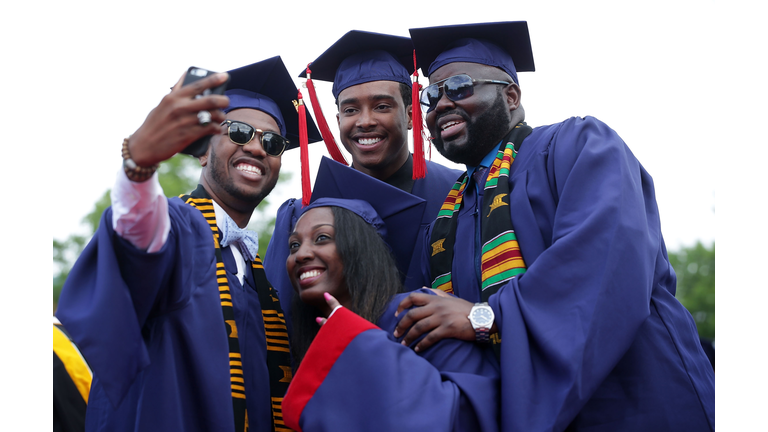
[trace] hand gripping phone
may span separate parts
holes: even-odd
[[[203,155],[207,152],[211,135],[207,135],[197,140],[185,148],[181,152],[195,157],[199,157]],[[187,85],[216,73],[211,71],[193,66],[189,68],[185,76],[182,86]],[[223,95],[227,88],[228,80],[217,87],[207,89],[201,94],[196,95],[195,99],[213,94]],[[210,113],[201,111],[198,116],[207,116],[210,120]]]

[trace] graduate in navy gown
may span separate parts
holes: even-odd
[[[502,430],[515,431],[714,431],[714,374],[701,348],[692,315],[674,298],[676,279],[667,257],[651,178],[616,132],[594,117],[575,117],[553,125],[532,128],[525,123],[517,72],[534,70],[527,24],[521,21],[410,29],[420,67],[428,71],[430,83],[420,97],[434,145],[446,158],[467,166],[467,174],[458,180],[439,215],[424,237],[424,272],[435,287],[455,294],[459,299],[413,293],[400,305],[400,311],[417,305],[405,314],[394,334],[408,342],[424,337],[416,346],[423,350],[445,337],[495,344],[501,369]]]
[[[386,202],[378,201],[376,206],[391,215],[383,219],[366,201],[332,198],[319,198],[306,207],[288,240],[290,252],[286,265],[292,283],[298,295],[294,295],[292,349],[298,368],[284,401],[285,422],[290,428],[307,432],[332,430],[407,431],[498,431],[499,379],[498,364],[491,348],[453,339],[442,341],[426,352],[417,354],[401,344],[391,335],[397,320],[394,312],[405,294],[397,294],[401,287],[400,276],[390,249],[384,241],[390,228],[398,232],[402,227],[394,223],[398,215],[390,212]],[[431,290],[423,289],[426,295],[435,295]],[[417,219],[410,224],[418,225]]]
[[[224,83],[228,74],[217,74],[183,87],[180,81],[123,145],[124,166],[112,191],[112,206],[104,212],[99,229],[72,269],[61,294],[57,315],[89,360],[94,374],[86,417],[86,431],[201,431],[288,430],[282,422],[281,402],[291,377],[288,335],[277,296],[264,275],[255,234],[245,229],[255,208],[271,191],[278,179],[284,149],[299,146],[299,118],[292,102],[298,91],[279,56],[230,71],[228,89],[224,95],[195,96]],[[208,151],[199,157],[202,167],[199,187],[188,196],[166,199],[155,174],[157,164],[176,154],[198,138],[211,134]],[[319,139],[319,132],[308,117],[309,139]]]
[[[435,217],[446,195],[461,172],[423,159],[420,127],[415,128],[416,142],[413,156],[408,150],[408,130],[415,126],[412,118],[412,90],[410,72],[413,68],[413,48],[409,38],[361,31],[350,31],[330,47],[310,65],[311,78],[333,82],[333,93],[338,109],[337,120],[341,142],[352,157],[352,168],[377,180],[395,187],[422,199],[426,202],[425,210],[421,216],[421,227],[425,228]],[[289,199],[278,210],[275,227],[265,258],[268,277],[283,298],[284,304],[292,296],[292,287],[282,266],[288,254],[286,238],[292,230],[302,206],[300,201]],[[406,288],[412,290],[427,285],[429,281],[422,278],[420,266],[421,242],[417,242],[413,257],[407,260],[409,265],[402,269]],[[315,181],[315,188],[333,180],[318,174]],[[326,143],[331,154],[336,145],[329,131]],[[321,125],[319,106],[313,104]],[[366,199],[375,200],[377,196],[372,193]],[[286,306],[285,315],[290,317],[290,308]],[[340,156],[334,156],[335,160],[344,163]],[[310,78],[305,71],[300,75]],[[419,116],[416,126],[422,124]]]

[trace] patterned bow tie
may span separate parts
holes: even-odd
[[[256,232],[238,227],[236,223],[227,214],[223,223],[218,223],[221,232],[220,243],[221,247],[226,247],[232,245],[237,245],[243,257],[247,261],[254,261],[258,251],[258,236]]]
[[[475,182],[478,186],[483,185],[486,180],[488,169],[490,168],[482,166],[478,166],[472,176]]]

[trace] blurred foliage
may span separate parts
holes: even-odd
[[[691,313],[696,323],[699,335],[704,338],[714,340],[715,336],[715,246],[714,241],[710,247],[704,246],[701,242],[691,247],[684,247],[679,252],[669,252],[670,263],[675,270],[677,277],[677,288],[676,297]]]
[[[93,209],[83,218],[82,222],[88,234],[74,234],[63,240],[53,239],[53,256],[54,268],[58,269],[53,278],[53,308],[54,312],[64,283],[72,266],[98,227],[104,210],[111,204],[109,189],[104,194],[94,205]],[[200,175],[200,167],[197,159],[184,155],[179,154],[161,164],[158,170],[158,175],[160,183],[166,196],[172,197],[191,192],[197,185]],[[248,227],[257,230],[259,237],[259,253],[263,258],[274,227],[275,221],[274,214],[266,219],[262,213],[269,203],[265,198],[256,210]],[[290,178],[291,173],[281,173],[278,185]]]

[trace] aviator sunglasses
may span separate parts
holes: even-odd
[[[263,148],[267,155],[277,157],[281,156],[290,141],[276,133],[255,128],[248,124],[240,121],[226,120],[221,125],[227,125],[229,139],[234,143],[243,146],[249,143],[255,136],[258,132],[261,136],[260,141]]]
[[[428,86],[421,92],[420,103],[427,108],[427,112],[434,110],[441,96],[442,91],[452,101],[456,102],[468,98],[474,94],[474,85],[480,83],[485,83],[507,85],[511,84],[510,82],[486,79],[474,79],[465,74],[459,74],[437,82]]]

